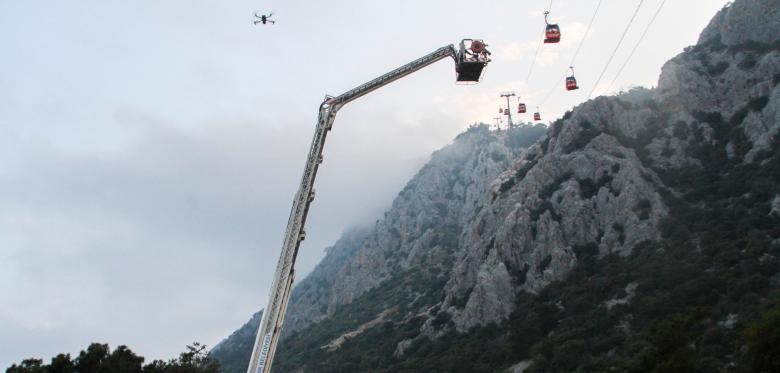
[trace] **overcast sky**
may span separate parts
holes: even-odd
[[[93,341],[127,345],[148,359],[173,357],[194,340],[213,346],[265,304],[288,215],[315,124],[318,105],[325,94],[336,94],[463,37],[485,38],[494,58],[479,86],[455,86],[453,64],[446,60],[348,105],[340,113],[327,144],[305,242],[298,258],[299,275],[307,274],[322,257],[324,249],[352,224],[372,224],[432,151],[444,145],[472,122],[491,122],[497,116],[501,91],[515,90],[532,109],[551,92],[541,109],[544,120],[551,120],[586,99],[639,0],[605,0],[575,65],[581,90],[567,94],[559,81],[581,39],[598,0],[554,0],[551,19],[562,26],[563,42],[541,47],[530,80],[525,81],[540,39],[547,0],[522,1],[406,0],[387,2],[340,0],[325,2],[301,1],[86,0],[76,1],[0,0],[0,349],[0,370],[31,355],[47,359],[59,352],[76,353]],[[691,44],[725,0],[670,0],[613,90],[637,85],[654,86],[663,63]],[[662,0],[646,0],[597,92],[602,94]],[[253,11],[276,11],[277,25],[254,27],[251,21]]]

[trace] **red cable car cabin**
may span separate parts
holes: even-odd
[[[541,117],[539,112],[535,112],[534,115],[534,120],[537,121],[541,121]]]
[[[518,113],[525,113],[527,112],[526,105],[523,103],[519,103],[518,108]]]
[[[544,43],[557,43],[560,41],[561,35],[559,26],[556,24],[550,24],[548,21],[549,11],[544,12],[546,26]]]
[[[566,81],[565,86],[567,91],[570,91],[579,89],[576,79],[574,76],[568,76],[570,77],[566,77]]]
[[[560,42],[561,35],[559,26],[556,24],[548,24],[546,27],[544,43],[556,43]]]

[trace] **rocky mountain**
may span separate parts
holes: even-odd
[[[462,229],[475,219],[484,204],[491,181],[509,166],[510,162],[543,135],[545,127],[525,125],[506,132],[492,133],[486,125],[478,125],[456,138],[454,143],[434,153],[429,161],[398,195],[389,211],[372,228],[347,232],[328,252],[327,256],[311,275],[295,288],[284,330],[288,335],[324,318],[331,317],[340,305],[350,303],[368,290],[399,273],[420,266],[431,264],[439,265],[459,249],[457,241]]]
[[[220,372],[246,372],[258,328],[262,318],[263,311],[261,310],[253,315],[250,320],[224,340],[213,348],[209,353],[210,356],[218,359],[220,363]]]
[[[326,257],[310,274],[295,287],[285,321],[284,338],[315,323],[333,316],[339,307],[351,302],[379,284],[401,273],[428,263],[448,267],[452,264],[440,263],[443,259],[451,263],[451,257],[457,248],[457,236],[464,226],[475,217],[488,195],[491,182],[530,146],[543,136],[546,130],[546,126],[525,124],[508,131],[496,132],[489,129],[487,125],[475,125],[455,139],[452,144],[434,153],[428,163],[420,170],[397,196],[391,207],[373,227],[355,228],[346,232],[333,246],[326,249]],[[245,341],[246,336],[255,333],[261,319],[256,315],[238,331],[214,348],[212,354],[225,362],[233,362],[232,356],[251,353],[251,341]]]
[[[390,210],[373,227],[350,231],[331,248],[320,266],[295,288],[274,370],[279,371],[513,371],[517,372],[588,371],[734,371],[762,366],[755,350],[759,333],[750,334],[763,313],[780,303],[780,48],[779,0],[737,0],[720,12],[702,34],[698,43],[664,65],[657,89],[637,89],[612,97],[600,97],[578,106],[545,130],[531,125],[500,134],[475,125],[437,153],[396,198]],[[225,362],[220,353],[245,342],[239,331],[214,349],[213,355]]]

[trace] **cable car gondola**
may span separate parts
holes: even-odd
[[[546,26],[544,43],[559,43],[561,38],[560,27],[556,24],[550,24],[548,21],[549,10],[543,14],[545,14],[545,20]]]
[[[565,87],[567,91],[570,91],[579,89],[576,79],[574,76],[574,71],[572,66],[570,66],[570,68],[572,72],[571,76],[567,76],[565,80]]]
[[[538,108],[537,106],[537,110],[534,114],[534,120],[537,121],[541,121],[541,116]]]
[[[518,110],[517,112],[521,114],[527,112],[526,105],[523,103],[519,103],[518,106]]]

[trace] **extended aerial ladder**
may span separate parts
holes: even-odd
[[[431,53],[337,96],[326,96],[319,108],[318,121],[298,191],[294,198],[281,253],[273,281],[268,304],[264,311],[261,323],[258,330],[247,373],[266,373],[270,372],[294,280],[294,266],[300,244],[305,238],[304,226],[311,203],[316,195],[313,186],[318,168],[323,160],[322,154],[327,134],[331,129],[338,111],[346,104],[371,92],[445,58],[450,57],[456,61],[456,81],[464,83],[477,83],[480,79],[484,69],[490,61],[490,54],[481,40],[465,39],[460,42],[458,51],[453,45],[442,47]]]

